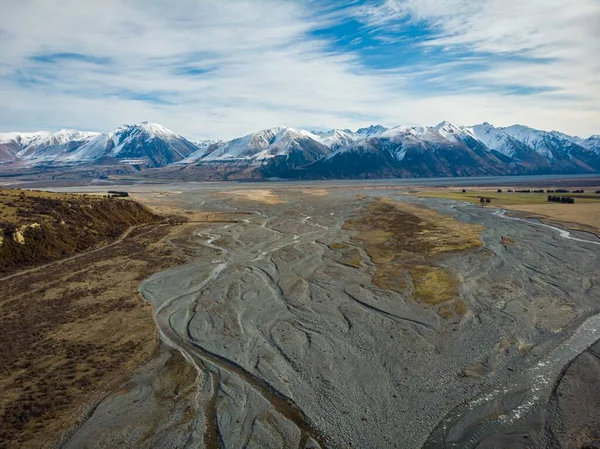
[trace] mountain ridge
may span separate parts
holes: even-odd
[[[121,165],[132,166],[135,170],[158,169],[175,172],[175,168],[202,179],[207,172],[215,179],[313,178],[455,176],[568,173],[600,173],[600,135],[583,138],[556,131],[542,131],[522,125],[496,127],[487,122],[466,126],[444,121],[434,126],[399,126],[388,128],[381,125],[373,125],[353,131],[349,129],[334,129],[327,131],[310,131],[283,126],[268,128],[226,141],[191,141],[161,125],[148,122],[122,126],[104,133],[69,130],[0,134],[0,167],[52,167]]]

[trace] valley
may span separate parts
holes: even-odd
[[[598,272],[600,240],[590,232],[569,231],[527,215],[503,214],[503,208],[482,207],[455,200],[414,196],[404,187],[365,182],[359,185],[289,184],[134,186],[134,198],[159,210],[178,210],[183,214],[229,214],[233,221],[191,224],[172,243],[188,262],[144,279],[139,291],[151,304],[162,345],[155,357],[140,365],[126,383],[106,396],[64,443],[64,447],[101,447],[109,441],[112,447],[180,446],[186,444],[196,447],[496,447],[543,447],[553,441],[593,444],[597,429],[588,414],[581,414],[582,424],[569,431],[574,416],[561,413],[578,405],[581,410],[593,409],[596,396],[584,393],[598,383],[592,346],[598,341]],[[569,394],[558,397],[557,389]]]
[[[600,0],[551,1],[535,0],[351,0],[142,1],[9,0],[2,2],[0,26],[0,384],[0,449],[600,449],[600,26]]]

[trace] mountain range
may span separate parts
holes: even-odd
[[[520,125],[497,127],[487,123],[471,126],[458,126],[446,121],[431,127],[414,127],[400,126],[391,128],[375,125],[353,131],[346,129],[323,131],[299,130],[287,127],[273,127],[228,141],[191,141],[158,124],[143,122],[135,125],[125,125],[106,133],[63,130],[56,132],[10,133],[0,134],[0,172],[18,173],[23,170],[87,172],[92,166],[94,174],[125,167],[128,172],[143,171],[149,176],[172,177],[182,179],[253,179],[280,178],[305,179],[464,176],[534,174],[600,173],[600,136],[593,136],[586,139],[553,131],[543,131]]]

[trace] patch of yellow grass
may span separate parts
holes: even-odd
[[[548,203],[543,204],[511,206],[511,209],[529,213],[544,218],[564,224],[571,228],[600,234],[600,202],[592,203],[578,203],[574,204]]]
[[[401,293],[405,292],[407,286],[407,282],[406,280],[407,276],[405,267],[398,263],[389,263],[378,266],[378,267],[372,278],[373,284],[380,288],[391,290]]]
[[[41,191],[34,191],[15,189],[10,189],[0,188],[0,222],[17,223],[18,219],[17,212],[21,206],[18,203],[25,201],[29,198],[34,197],[38,198],[53,199],[68,201],[80,196],[79,194],[66,194]]]
[[[433,266],[421,266],[413,267],[410,271],[415,288],[415,297],[421,302],[431,305],[435,305],[454,300],[458,295],[458,280],[446,270],[442,268]]]
[[[359,251],[356,251],[357,255],[348,255],[341,259],[341,262],[346,265],[356,268],[361,268],[362,258],[358,252]]]
[[[470,224],[458,221],[448,216],[443,215],[429,209],[409,204],[402,204],[402,211],[415,215],[422,220],[423,224],[422,228],[419,232],[419,239],[429,247],[428,254],[433,255],[444,252],[461,251],[468,250],[473,248],[480,247],[482,243],[479,236],[483,230],[483,226]]]
[[[537,217],[558,222],[571,228],[600,234],[600,195],[592,193],[576,194],[561,194],[554,193],[550,195],[563,196],[570,196],[575,198],[575,204],[552,203],[547,201],[548,193],[527,193],[507,192],[505,188],[502,193],[498,193],[494,190],[467,190],[466,194],[456,189],[433,189],[415,193],[421,197],[431,197],[465,201],[475,204],[479,204],[481,196],[490,198],[491,202],[485,206],[501,206],[517,211],[530,213]]]
[[[330,249],[340,252],[342,254],[342,258],[338,261],[342,264],[356,268],[360,268],[362,264],[362,257],[359,250],[354,247],[349,247],[348,245],[341,243],[333,243],[329,245]]]
[[[237,199],[246,201],[257,202],[272,205],[282,204],[285,203],[279,196],[269,189],[249,189],[247,190],[237,190],[229,192],[228,193],[235,195]]]
[[[327,190],[323,189],[305,189],[301,191],[302,193],[307,194],[314,196],[323,197],[321,196],[326,196],[330,193]]]
[[[461,316],[466,314],[467,310],[468,310],[465,301],[461,300],[457,300],[454,304],[454,308],[456,313]]]
[[[412,281],[414,300],[436,308],[441,316],[448,319],[464,315],[467,311],[466,302],[458,300],[459,280],[450,270],[440,267],[437,262],[437,258],[444,253],[474,249],[483,245],[479,237],[483,226],[460,222],[431,210],[417,206],[385,199],[379,199],[369,205],[366,212],[358,219],[348,220],[344,225],[345,229],[356,232],[353,238],[362,243],[376,268],[371,280],[376,286],[406,294],[411,292],[408,289],[408,279]]]

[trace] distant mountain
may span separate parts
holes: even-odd
[[[357,141],[362,139],[363,137],[347,129],[336,129],[324,132],[312,132],[311,138],[318,141],[332,150],[348,146]]]
[[[487,174],[506,174],[504,162],[482,147],[471,148],[458,139],[448,139],[434,128],[399,126],[361,140],[352,145],[339,149],[326,157],[289,175],[293,177],[348,178],[411,177],[455,176],[471,176]]]
[[[135,125],[125,125],[107,133],[103,133],[81,146],[65,160],[75,162],[82,162],[123,163],[153,167],[161,167],[181,160],[188,156],[198,149],[193,143],[160,125],[146,122]]]
[[[504,128],[496,128],[488,123],[472,126],[456,126],[446,121],[432,127],[401,127],[392,128],[337,150],[327,157],[301,169],[288,173],[288,177],[322,178],[424,177],[567,173],[589,173],[600,172],[600,154],[594,150],[597,141],[592,138],[585,140],[583,144],[573,137],[554,131],[548,132],[517,125]]]
[[[365,128],[361,128],[357,130],[355,134],[356,134],[362,138],[375,137],[387,131],[389,129],[385,127],[380,125],[372,125],[370,126]]]
[[[593,151],[596,153],[600,153],[600,135],[594,135],[586,139],[576,138],[579,145],[585,148]]]
[[[19,159],[34,162],[41,162],[52,161],[64,154],[69,152],[96,136],[99,133],[77,131],[64,129],[56,132],[48,132],[44,131],[32,133],[14,133],[0,134],[0,154],[4,154],[5,157],[0,156],[0,160],[12,160]]]
[[[277,177],[288,170],[311,163],[325,156],[331,152],[329,148],[320,142],[320,138],[314,134],[309,132],[286,127],[275,127],[256,132],[230,141],[201,148],[180,162],[181,165],[190,165],[204,167],[206,172],[218,166],[224,177],[237,176],[241,175],[250,178]]]
[[[12,152],[5,160],[19,161],[28,166],[65,166],[87,164],[133,164],[148,167],[160,167],[183,159],[199,148],[194,144],[160,125],[146,122],[135,125],[125,125],[107,133],[83,132],[72,130],[63,130],[53,133],[42,132],[34,133],[13,133],[0,135],[0,146],[5,153]]]
[[[80,172],[97,174],[113,166],[111,173],[163,167],[153,175],[189,179],[345,178],[417,177],[535,174],[600,173],[600,135],[584,139],[554,131],[541,131],[521,125],[496,127],[486,122],[478,125],[462,126],[444,121],[433,127],[412,127],[400,126],[392,128],[374,125],[356,130],[338,129],[327,131],[307,131],[280,126],[266,129],[228,141],[190,141],[157,124],[145,122],[135,125],[125,125],[107,133],[99,133],[62,130],[57,132],[17,133],[0,134],[0,167],[49,167],[91,167]]]

